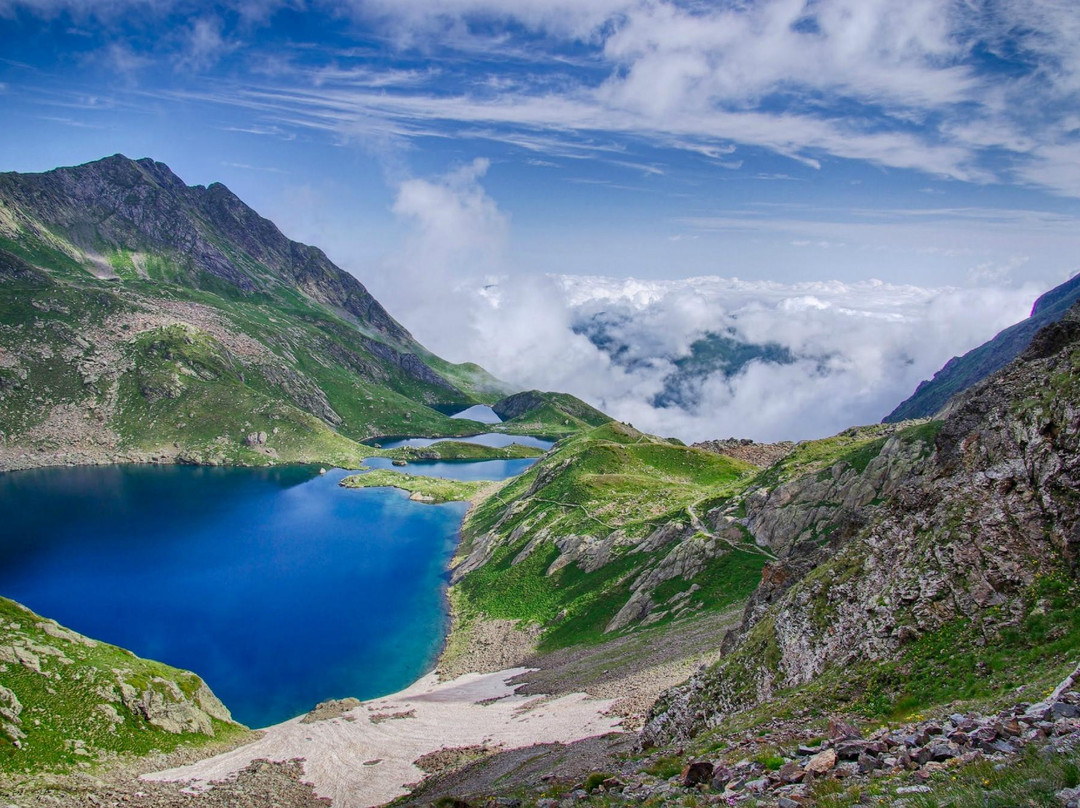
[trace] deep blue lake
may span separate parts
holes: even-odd
[[[418,437],[379,441],[379,445],[385,449],[391,449],[405,447],[427,447],[437,442],[448,441],[457,441],[474,443],[492,447],[503,448],[515,443],[526,446],[537,447],[543,449],[549,449],[554,445],[554,441],[531,436],[513,435],[501,433],[483,433],[478,435],[450,438],[426,438]]]
[[[405,493],[389,489],[340,489],[336,483],[348,472],[333,470],[322,477],[306,468],[248,469],[136,466],[43,469],[0,474],[0,593],[84,634],[200,674],[243,724],[259,727],[294,717],[327,698],[372,698],[404,688],[430,668],[441,646],[447,619],[443,597],[446,571],[466,504],[427,505],[410,502]],[[442,465],[459,474],[483,474],[486,463]],[[414,464],[414,472],[432,474],[443,470]]]

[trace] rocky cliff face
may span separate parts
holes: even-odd
[[[1031,589],[1043,576],[1058,574],[1076,580],[1080,547],[1080,452],[1080,308],[1074,307],[1064,319],[1040,332],[1020,358],[949,405],[940,421],[891,435],[859,474],[838,470],[751,492],[746,499],[746,525],[753,535],[779,555],[748,605],[741,630],[728,639],[729,656],[660,699],[644,732],[653,743],[690,736],[720,721],[725,715],[765,700],[781,689],[801,685],[830,670],[894,655],[907,643],[956,621],[968,621],[987,643],[1031,613]]]

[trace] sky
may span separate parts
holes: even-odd
[[[734,435],[766,439],[815,437],[879,419],[945,362],[1026,315],[1037,295],[1080,271],[1080,7],[1072,0],[238,0],[213,4],[175,0],[0,0],[0,170],[40,171],[120,153],[164,161],[189,184],[223,182],[292,238],[315,244],[364,283],[424,344],[450,359],[477,361],[514,385],[569,391],[642,428],[691,440]],[[753,362],[738,373],[700,379],[693,402],[658,407],[656,394],[697,339],[722,331],[740,342],[781,345],[797,359],[784,365]],[[597,321],[634,356],[630,362],[588,336]]]

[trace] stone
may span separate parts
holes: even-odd
[[[798,802],[790,797],[785,796],[781,796],[777,803],[777,808],[801,808],[802,803]]]
[[[750,792],[756,794],[763,794],[768,790],[769,782],[767,778],[760,778],[749,781],[745,784],[745,789]]]
[[[681,774],[681,782],[686,787],[691,787],[709,782],[713,775],[714,768],[712,763],[705,761],[696,761],[688,764],[683,770]]]
[[[1012,744],[1003,740],[997,740],[983,746],[983,748],[988,751],[996,752],[1007,755],[1012,755],[1017,752],[1017,748]]]
[[[1080,808],[1080,788],[1067,788],[1056,792],[1055,797],[1059,802],[1063,808]]]
[[[1069,704],[1063,701],[1060,701],[1053,704],[1051,708],[1055,718],[1074,718],[1080,715],[1080,708],[1073,704]]]
[[[839,778],[853,777],[860,773],[859,764],[856,762],[843,762],[838,764],[834,770],[835,776]]]
[[[931,791],[930,787],[923,785],[913,785],[909,786],[901,786],[896,789],[896,794],[900,795],[913,794],[930,793]]]
[[[841,740],[852,740],[861,738],[861,733],[855,726],[840,719],[830,718],[828,726],[828,735],[830,739],[834,741]]]
[[[867,773],[875,770],[881,767],[881,762],[878,758],[871,754],[863,752],[865,753],[859,755],[857,762],[861,773]]]
[[[798,783],[804,778],[805,773],[802,767],[797,763],[793,761],[782,765],[777,773],[781,781],[787,784]]]
[[[836,752],[831,749],[827,749],[811,757],[804,768],[808,772],[816,774],[823,774],[831,770],[836,766],[838,759]]]
[[[942,762],[957,757],[960,753],[960,751],[955,743],[947,742],[937,742],[926,748],[929,755],[929,760],[937,762]]]

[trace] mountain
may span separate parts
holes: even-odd
[[[351,463],[371,452],[358,442],[384,434],[455,435],[487,429],[446,415],[478,403],[493,403],[511,391],[476,365],[452,365],[423,348],[353,276],[338,268],[317,248],[291,241],[222,185],[186,186],[164,163],[115,156],[91,163],[37,174],[0,173],[0,469],[57,463],[132,460],[259,463],[290,461]]]
[[[613,422],[567,439],[525,474],[507,484],[467,516],[450,592],[456,619],[442,667],[452,673],[480,664],[537,668],[520,680],[524,693],[574,692],[614,698],[629,727],[646,711],[635,757],[597,758],[596,748],[532,750],[518,780],[508,774],[523,757],[505,752],[424,784],[414,804],[445,797],[478,801],[497,794],[603,804],[611,787],[630,800],[657,803],[705,791],[710,800],[758,799],[758,804],[866,805],[861,796],[927,792],[925,804],[1060,805],[1076,785],[1074,756],[1080,744],[1080,516],[1075,492],[1080,488],[1080,303],[1037,332],[1020,356],[952,401],[935,419],[853,428],[827,439],[798,443],[767,468],[640,433]],[[557,765],[567,772],[561,783],[535,774]],[[567,761],[589,760],[585,770]]]
[[[1002,331],[991,340],[961,356],[950,359],[931,379],[921,382],[913,394],[884,418],[883,422],[896,422],[908,419],[934,416],[951,397],[966,390],[981,380],[1003,367],[1022,353],[1039,329],[1062,318],[1074,303],[1080,299],[1080,274],[1063,283],[1047,292],[1037,299],[1028,318]]]
[[[641,346],[627,344],[630,320],[628,315],[604,311],[593,314],[573,324],[574,332],[586,337],[616,364],[631,370],[658,363],[669,363],[674,368],[663,378],[663,388],[650,400],[653,407],[677,407],[688,410],[695,410],[701,398],[701,386],[708,378],[718,375],[727,380],[733,379],[754,362],[777,365],[789,365],[801,359],[820,361],[820,357],[800,357],[786,347],[774,342],[758,344],[742,341],[732,327],[721,333],[709,331],[691,343],[686,354],[674,355],[657,345],[643,351]]]

